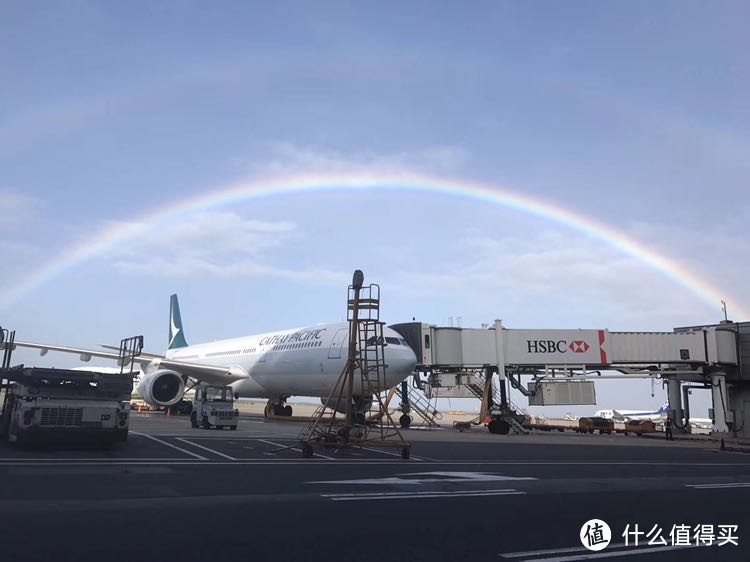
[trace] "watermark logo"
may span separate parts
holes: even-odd
[[[593,519],[586,522],[582,527],[580,533],[580,539],[584,547],[592,551],[598,551],[602,550],[608,546],[611,540],[612,534],[609,525],[604,521],[597,519]]]

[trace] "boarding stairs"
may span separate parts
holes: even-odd
[[[435,409],[430,401],[422,392],[412,388],[408,388],[407,397],[405,397],[400,384],[396,388],[396,394],[399,398],[402,404],[408,401],[409,412],[415,413],[424,420],[428,427],[435,427],[439,426],[438,420],[442,419],[442,413]]]
[[[501,419],[507,423],[514,434],[527,434],[530,432],[520,424],[513,414],[522,411],[515,403],[508,399],[507,401],[509,408],[500,410],[498,414],[492,413],[493,417]],[[491,410],[497,410],[502,403],[501,393],[493,381],[491,384],[490,396],[495,407]],[[482,385],[473,383],[469,383],[465,386],[479,399],[484,401],[484,389]],[[484,421],[476,417],[473,423],[478,424]],[[476,374],[481,380],[487,375],[482,374]]]

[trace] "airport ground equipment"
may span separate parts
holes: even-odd
[[[628,420],[624,422],[623,434],[627,434],[632,433],[638,436],[640,436],[646,433],[652,433],[656,432],[656,425],[653,421],[647,420]]]
[[[409,458],[410,446],[397,427],[389,411],[385,397],[377,390],[383,387],[387,366],[384,360],[385,340],[383,336],[383,322],[379,319],[380,289],[377,284],[364,285],[364,274],[357,270],[348,289],[347,316],[349,326],[348,343],[348,359],[333,389],[298,436],[303,456],[312,457],[315,446],[337,449],[357,447],[371,447],[396,448],[400,450],[402,458]]]
[[[200,427],[204,429],[218,428],[219,429],[228,428],[236,431],[239,418],[239,412],[234,406],[234,392],[230,386],[209,385],[201,384],[196,387],[193,402],[193,408],[190,416],[191,426],[195,428]]]
[[[660,378],[666,381],[672,419],[683,420],[681,385],[686,382],[711,385],[716,431],[739,430],[745,425],[735,418],[728,406],[736,395],[746,398],[745,413],[750,420],[750,384],[732,383],[732,392],[727,392],[727,381],[750,381],[750,323],[737,324],[733,323],[677,329],[673,332],[612,332],[608,330],[508,329],[498,320],[492,325],[477,329],[438,326],[416,322],[389,326],[402,335],[417,355],[417,371],[426,375],[425,388],[441,387],[451,377],[482,400],[479,423],[486,423],[491,432],[507,433],[516,428],[514,423],[519,421],[518,410],[508,399],[508,384],[528,398],[531,405],[595,404],[594,388],[590,381],[607,378]],[[496,373],[499,380],[495,392],[492,381]],[[477,379],[484,380],[480,394]],[[531,377],[531,382],[522,383],[522,377]],[[746,425],[745,433],[750,434],[750,424]],[[678,427],[684,427],[684,422],[678,421]]]
[[[399,425],[405,429],[411,427],[415,415],[422,420],[421,426],[428,428],[439,427],[439,421],[442,417],[442,413],[438,411],[430,399],[419,387],[414,385],[415,378],[411,377],[411,386],[408,380],[401,383],[392,389],[386,399],[386,405],[388,405],[394,395],[400,399],[399,409],[403,413],[399,418]]]
[[[10,340],[4,347],[4,366],[0,375],[4,382],[4,391],[2,418],[2,434],[11,443],[51,442],[55,443],[63,441],[84,444],[108,445],[127,440],[133,379],[132,367],[134,360],[142,348],[142,336],[121,341],[119,360],[121,371],[117,374],[87,371],[17,366],[8,368],[13,347]]]
[[[605,434],[603,433],[612,434],[615,430],[614,422],[613,420],[600,417],[583,417],[578,420],[579,423],[578,432],[585,433],[593,433],[598,430],[600,434]]]

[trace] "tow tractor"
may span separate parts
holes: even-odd
[[[214,427],[222,429],[227,427],[233,430],[237,429],[239,413],[234,407],[235,394],[230,386],[224,386],[200,384],[196,387],[193,402],[193,409],[190,416],[191,424],[193,428],[201,427],[205,429],[209,429]]]

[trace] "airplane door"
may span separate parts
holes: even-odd
[[[331,346],[330,346],[328,358],[331,359],[336,359],[341,358],[342,348],[344,342],[348,336],[348,328],[342,328],[337,331],[332,340]]]

